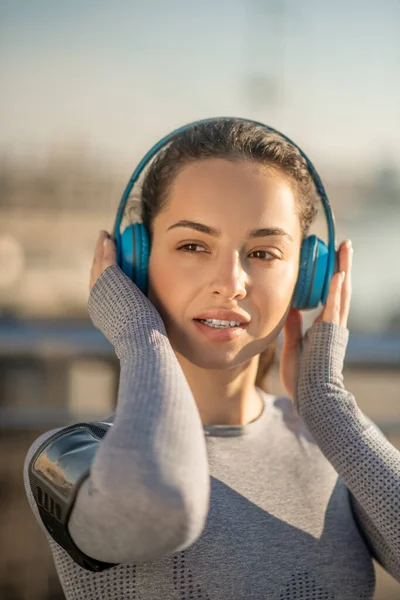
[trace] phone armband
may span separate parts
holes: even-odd
[[[112,423],[104,422],[100,423],[79,423],[66,428],[47,439],[36,452],[29,463],[29,477],[31,489],[37,505],[41,519],[49,534],[73,559],[78,565],[87,570],[98,572],[116,566],[113,564],[101,562],[85,555],[76,545],[70,535],[67,527],[70,514],[80,487],[89,474],[91,465],[100,443],[107,432]]]

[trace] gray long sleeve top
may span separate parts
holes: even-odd
[[[171,600],[287,600],[372,600],[375,586],[372,556],[400,581],[400,454],[358,407],[353,396],[343,388],[342,369],[349,331],[333,324],[317,323],[307,332],[300,355],[295,406],[288,399],[271,396],[259,390],[265,406],[259,418],[244,426],[203,426],[190,389],[169,342],[161,318],[149,301],[117,266],[110,267],[100,276],[89,297],[89,316],[113,344],[122,368],[114,421],[95,454],[88,476],[81,485],[67,526],[74,542],[87,556],[116,565],[99,573],[85,570],[46,532],[66,599]],[[34,453],[55,432],[51,430],[35,441],[27,455],[24,472],[26,491],[34,514],[43,527],[28,476],[28,466]]]

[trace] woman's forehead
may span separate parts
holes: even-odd
[[[291,184],[274,169],[253,163],[241,161],[232,162],[220,159],[207,160],[185,167],[177,176],[168,195],[164,213],[165,218],[193,218],[197,215],[219,218],[225,217],[228,213],[241,221],[246,222],[261,219],[280,220],[293,225],[298,221],[295,196]]]
[[[277,167],[272,165],[262,165],[255,161],[243,160],[231,160],[219,158],[211,158],[184,165],[176,176],[171,187],[171,193],[182,190],[200,187],[203,189],[234,188],[260,190],[278,180],[285,179],[283,172],[281,174]]]

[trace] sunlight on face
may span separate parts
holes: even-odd
[[[203,368],[224,368],[238,365],[263,351],[278,334],[284,322],[297,279],[301,239],[300,223],[291,186],[272,169],[243,161],[230,162],[222,159],[208,159],[185,167],[177,176],[170,192],[166,208],[158,214],[153,224],[153,237],[149,265],[149,297],[162,316],[173,348],[191,362]],[[209,340],[199,333],[194,320],[199,314],[216,308],[237,309],[252,318],[244,333],[234,340],[218,344]],[[200,223],[202,227],[182,223],[175,225],[182,221]]]

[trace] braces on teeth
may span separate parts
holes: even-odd
[[[201,322],[209,326],[217,328],[228,328],[238,326],[242,325],[241,324],[240,322],[231,321],[227,321],[212,319],[200,319],[200,323]]]

